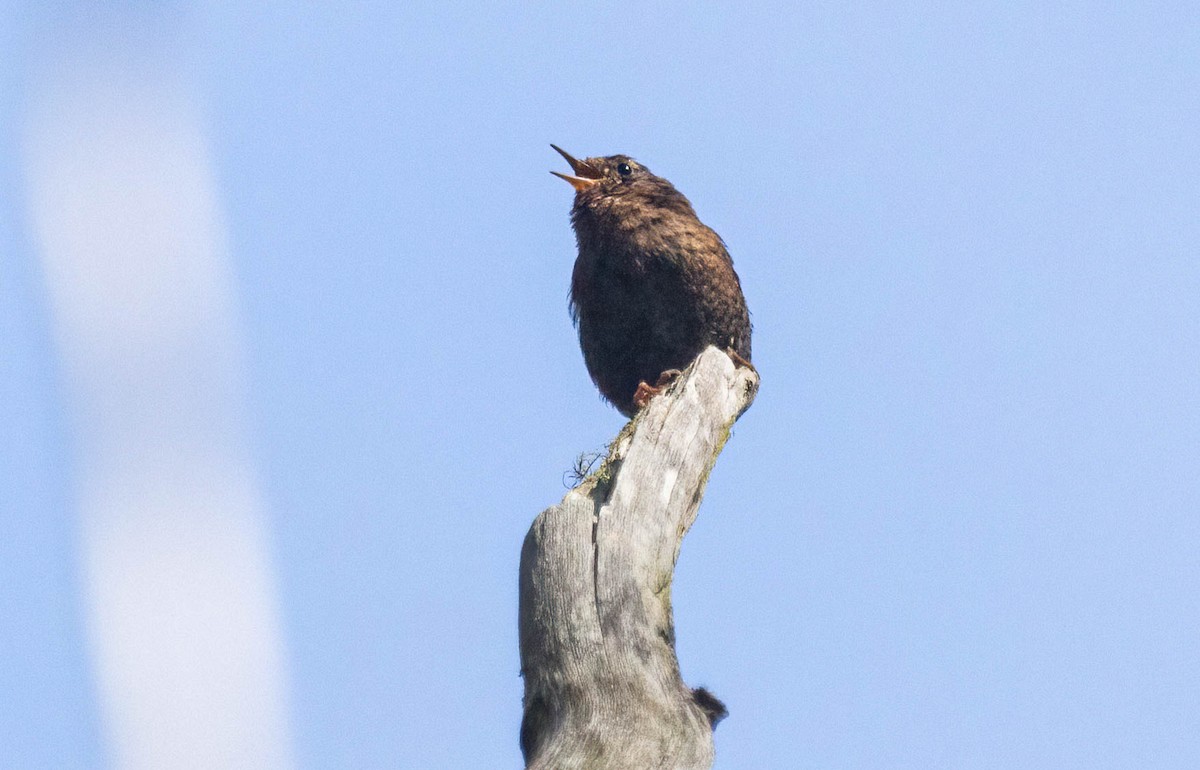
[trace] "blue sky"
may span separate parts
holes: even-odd
[[[0,765],[91,768],[116,761],[89,630],[79,521],[90,417],[60,339],[31,199],[30,118],[62,51],[102,50],[122,73],[155,73],[185,96],[201,140],[229,272],[237,431],[261,505],[283,658],[289,750],[299,767],[520,767],[515,575],[521,540],[533,517],[564,494],[562,476],[579,452],[600,448],[623,424],[588,381],[565,307],[574,244],[555,143],[580,156],[626,152],[674,182],[729,245],[753,314],[761,393],[725,450],[679,562],[673,594],[683,677],[712,689],[732,711],[716,732],[717,768],[1196,767],[1200,762],[1200,405],[1200,11],[1191,3],[760,4],[464,5],[371,2],[323,7],[197,3],[7,7],[0,25],[0,618]]]

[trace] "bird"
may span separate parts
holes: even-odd
[[[551,143],[571,167],[571,175],[551,170],[576,190],[570,215],[578,250],[571,277],[569,306],[588,373],[602,396],[626,417],[632,417],[662,390],[710,344],[726,351],[738,366],[751,367],[751,319],[741,285],[725,243],[717,233],[699,220],[689,200],[670,183],[631,157],[621,154],[580,160]]]

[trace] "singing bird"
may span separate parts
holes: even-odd
[[[579,160],[555,145],[550,145],[570,164],[573,174],[551,173],[569,182],[576,191],[571,216],[578,249],[570,289],[570,308],[577,330],[587,370],[603,397],[630,418],[710,344],[727,351],[739,365],[751,366],[751,320],[730,255],[718,234],[699,220],[689,200],[669,182],[625,154]]]

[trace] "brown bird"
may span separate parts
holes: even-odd
[[[570,307],[589,374],[603,396],[625,415],[631,417],[710,344],[725,350],[741,365],[751,366],[751,322],[738,277],[722,238],[698,219],[689,200],[671,184],[625,154],[579,160],[551,144],[571,165],[573,175],[550,172],[569,182],[576,191],[571,217],[578,248],[570,292]]]

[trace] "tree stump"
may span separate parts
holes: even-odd
[[[735,366],[727,354],[711,346],[662,394],[654,398],[619,434],[601,468],[536,518],[523,544],[520,567],[519,635],[525,689],[521,744],[528,770],[690,770],[711,767],[714,756],[712,728],[725,713],[722,703],[703,689],[692,690],[682,682],[675,650],[670,590],[681,541],[695,519],[706,481],[735,421],[753,401],[759,381],[755,370]]]

